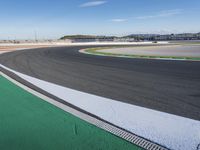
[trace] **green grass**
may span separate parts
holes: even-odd
[[[35,96],[29,93],[15,85],[0,75],[0,149],[3,150],[142,150],[134,145],[105,131],[90,124],[58,108]]]
[[[140,55],[134,55],[124,54],[120,54],[105,52],[101,52],[98,50],[108,49],[104,47],[103,48],[101,47],[98,48],[90,48],[85,50],[86,53],[90,54],[99,55],[106,56],[119,57],[134,58],[138,58],[153,59],[172,59],[187,60],[200,61],[200,58],[198,57],[185,57],[169,56],[156,56]],[[113,47],[111,48],[116,48],[117,47]],[[112,47],[108,47],[110,48]]]

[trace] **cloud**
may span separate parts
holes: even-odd
[[[176,15],[181,14],[183,10],[181,9],[176,9],[172,10],[163,11],[158,15],[161,17],[166,17]]]
[[[92,7],[102,5],[108,2],[106,1],[102,1],[98,0],[100,1],[92,1],[81,4],[80,7]]]
[[[115,22],[126,22],[127,20],[128,19],[123,19],[117,18],[119,19],[113,19],[110,21]]]
[[[136,17],[136,19],[150,19],[157,18],[168,17],[176,15],[181,14],[183,10],[181,9],[176,9],[172,10],[168,10],[162,11],[154,15],[142,16]]]
[[[181,9],[175,9],[171,10],[167,10],[161,11],[160,12],[153,15],[141,16],[135,17],[134,19],[142,19],[140,20],[149,19],[160,18],[164,17],[168,17],[176,15],[182,14],[183,10]],[[123,18],[118,18],[112,19],[109,21],[116,22],[125,22],[131,19],[133,19],[133,18],[130,17],[125,19]]]

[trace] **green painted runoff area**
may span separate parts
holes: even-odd
[[[90,124],[70,114],[29,93],[22,89],[17,86],[0,75],[0,149],[3,150],[140,150],[142,149],[126,141]]]

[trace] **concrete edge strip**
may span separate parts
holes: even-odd
[[[38,97],[55,106],[77,117],[91,124],[115,135],[125,140],[142,148],[148,150],[168,150],[168,149],[156,143],[150,141],[146,139],[129,132],[115,126],[99,119],[92,116],[86,113],[84,113],[78,110],[64,104],[56,100],[52,99],[52,98],[41,93],[19,82],[12,77],[0,71],[0,75],[1,75],[13,83],[32,94]]]
[[[126,55],[127,56],[119,55],[109,55],[97,53],[87,52],[86,50],[88,49],[82,49],[78,51],[83,54],[93,55],[107,57],[113,57],[124,58],[128,58],[143,59],[147,59],[162,60],[166,60],[170,61],[168,60],[173,61],[200,61],[200,60],[187,59],[181,58],[183,59],[179,58],[181,59],[171,58],[166,58],[168,57],[164,58],[160,58],[159,56],[154,58],[150,58],[149,56],[149,59],[147,55],[147,57],[140,57],[142,56],[137,57],[136,55],[136,57],[132,56],[134,57],[130,56]]]

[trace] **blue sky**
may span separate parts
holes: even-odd
[[[123,35],[135,33],[158,33],[163,34],[167,33],[194,32],[200,32],[200,0],[126,0],[0,0],[0,39],[29,39],[34,38],[34,32],[37,32],[38,37],[42,39],[54,38],[58,38],[66,34],[86,34],[109,35]]]

